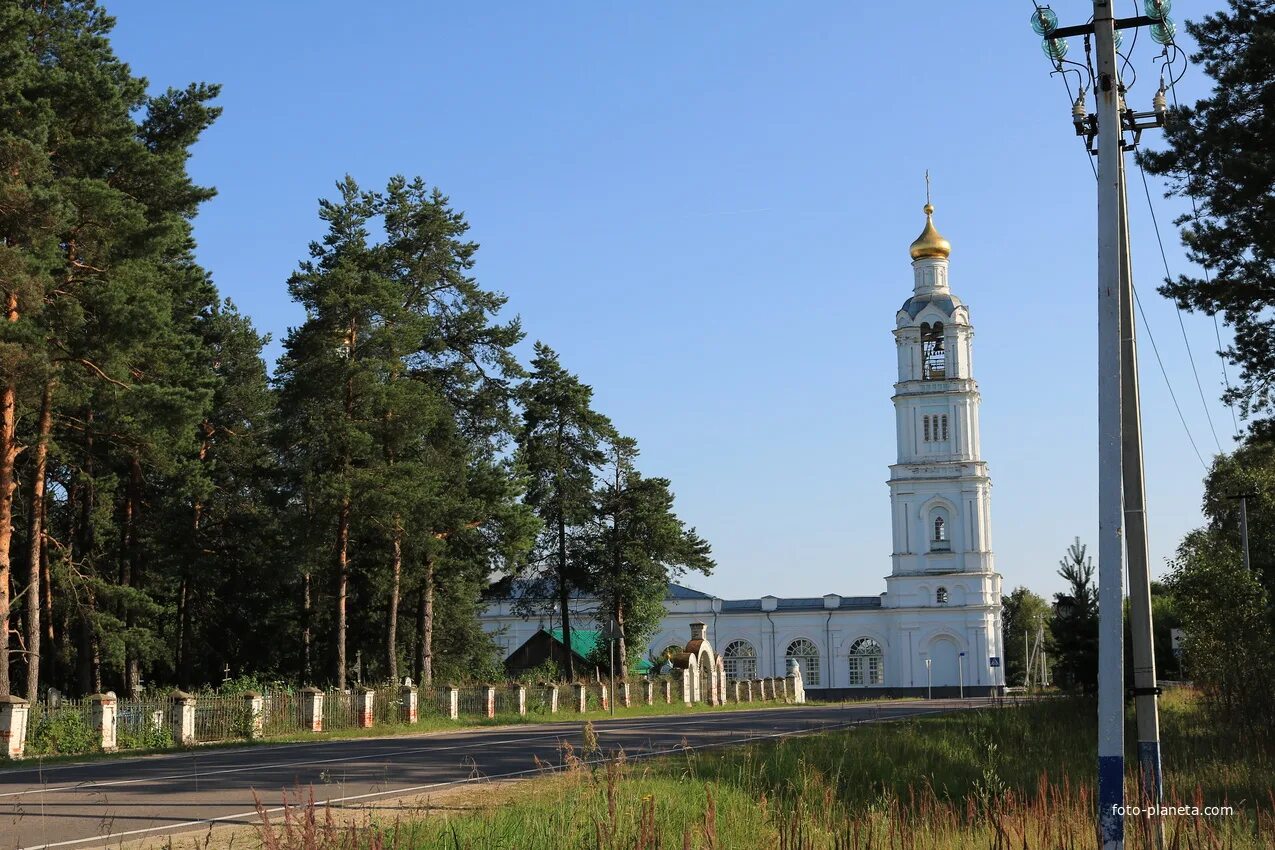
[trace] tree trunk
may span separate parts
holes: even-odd
[[[303,575],[303,605],[302,652],[302,681],[308,685],[312,683],[312,614],[311,573],[307,570]]]
[[[420,686],[425,687],[432,685],[434,672],[433,665],[432,637],[434,623],[435,565],[433,556],[427,555],[424,562],[425,569],[420,604],[420,615],[421,677]]]
[[[559,581],[558,581],[560,612],[565,650],[565,670],[568,681],[575,681],[574,654],[572,647],[569,602],[570,590],[567,572],[567,565],[566,526],[564,518],[560,512],[558,519]]]
[[[336,553],[337,557],[337,625],[336,648],[337,688],[343,691],[346,687],[347,650],[346,645],[347,619],[347,599],[349,575],[348,549],[351,506],[349,496],[344,496],[339,510]]]
[[[9,648],[11,553],[14,493],[16,488],[15,467],[20,448],[17,443],[17,409],[16,405],[17,385],[16,375],[12,371],[6,376],[3,390],[0,394],[0,697],[10,696]],[[18,302],[16,292],[10,291],[6,297],[6,319],[11,323],[18,321]]]
[[[191,656],[188,650],[189,639],[189,579],[183,574],[180,581],[178,595],[177,625],[178,629],[176,644],[177,661],[176,665],[179,684],[184,688],[191,688],[191,673],[190,666]]]
[[[392,574],[392,581],[388,617],[387,654],[389,677],[391,682],[398,684],[397,627],[401,579],[403,531],[396,519],[393,539]]]
[[[418,684],[424,686],[423,669],[423,640],[425,613],[425,593],[423,587],[418,594],[418,600],[413,645],[414,658],[413,665],[413,671]]]
[[[28,579],[26,610],[27,673],[26,690],[28,703],[36,702],[38,695],[41,661],[42,568],[44,543],[43,528],[48,442],[52,426],[53,381],[49,378],[43,390],[31,482],[29,540]]]
[[[78,495],[78,511],[76,532],[73,539],[73,560],[89,572],[95,571],[95,541],[93,525],[95,494],[93,444],[94,411],[90,408],[83,414],[86,425],[84,432],[84,460],[82,470],[82,482],[75,488]],[[77,679],[82,693],[101,693],[100,649],[93,620],[96,613],[96,597],[91,585],[84,588],[83,601],[78,606],[79,626],[79,643],[77,651]]]
[[[140,548],[138,530],[140,522],[141,494],[143,481],[140,463],[136,457],[131,457],[129,463],[129,478],[126,491],[120,585],[138,589],[141,585],[140,566]],[[124,690],[134,699],[140,698],[141,684],[140,660],[136,646],[125,640],[125,667]],[[125,603],[126,609],[124,619],[127,628],[131,630],[136,624],[136,615],[130,603]]]
[[[617,652],[616,658],[619,670],[619,678],[627,678],[627,644],[625,634],[624,611],[623,603],[617,599],[615,609],[616,621],[618,625]]]
[[[39,505],[42,517],[42,529],[46,530],[42,537],[43,544],[40,550],[40,567],[43,640],[42,644],[47,648],[41,653],[42,669],[42,676],[46,682],[52,684],[58,680],[57,648],[52,597],[52,581],[47,538],[47,500]],[[64,636],[67,629],[63,628],[61,632]],[[74,500],[68,500],[72,505]]]
[[[176,644],[177,663],[176,665],[179,681],[185,687],[190,687],[192,678],[193,640],[190,610],[191,583],[190,578],[190,563],[201,550],[200,536],[202,521],[203,503],[197,498],[192,505],[192,519],[191,558],[186,560],[181,567],[178,600],[178,632]],[[214,432],[212,425],[206,419],[201,425],[202,438],[197,456],[201,466],[206,463],[211,437]]]

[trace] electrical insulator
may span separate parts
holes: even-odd
[[[1147,17],[1155,21],[1163,20],[1171,10],[1172,6],[1171,0],[1144,0],[1144,9]]]
[[[1153,110],[1162,123],[1167,113],[1166,90],[1162,80],[1161,84],[1153,99]]]
[[[1164,45],[1170,44],[1174,41],[1175,33],[1175,26],[1171,19],[1165,17],[1150,27],[1150,34],[1153,40],[1158,43]]]
[[[1056,62],[1061,61],[1068,51],[1068,44],[1065,39],[1051,39],[1045,38],[1042,43],[1042,48],[1045,54]]]
[[[1034,32],[1038,35],[1047,36],[1057,28],[1058,24],[1058,19],[1056,13],[1051,10],[1047,5],[1043,7],[1038,7],[1031,17],[1031,25]]]

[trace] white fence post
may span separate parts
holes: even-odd
[[[496,713],[496,686],[490,683],[484,686],[484,707],[485,717],[490,719],[495,717]]]
[[[13,760],[22,759],[24,752],[28,720],[29,705],[25,699],[11,695],[0,698],[0,753]]]
[[[264,736],[264,697],[260,692],[248,691],[243,696],[245,710],[248,714],[247,732],[249,739],[257,739]]]
[[[455,720],[459,718],[459,688],[455,685],[448,685],[444,687],[447,703],[447,715],[449,719]]]
[[[324,693],[316,687],[310,686],[300,690],[301,725],[304,730],[315,732],[323,732],[323,713]]]
[[[362,688],[357,691],[357,702],[356,721],[359,728],[371,728],[374,724],[374,713],[375,691],[370,688]]]
[[[91,723],[97,735],[98,742],[103,752],[115,752],[117,748],[118,708],[118,701],[113,691],[102,694],[95,694],[89,697],[91,704]]]
[[[170,693],[169,708],[169,727],[174,743],[179,746],[188,746],[195,743],[195,712],[196,698],[190,694],[179,690],[175,690]]]
[[[408,685],[404,685],[400,687],[401,707],[401,719],[408,724],[416,724],[419,718],[418,703],[418,690],[416,686]]]

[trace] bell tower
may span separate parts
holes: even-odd
[[[949,279],[950,242],[939,233],[933,222],[934,207],[926,200],[924,231],[910,246],[914,290],[896,314],[897,379],[893,399],[896,415],[897,458],[890,468],[893,549],[892,570],[883,604],[887,607],[995,606],[999,621],[1000,577],[995,571],[990,524],[990,478],[980,450],[979,389],[973,375],[972,342],[974,334],[967,306],[950,291]]]

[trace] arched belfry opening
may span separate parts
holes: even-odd
[[[935,322],[932,326],[928,323],[922,323],[921,328],[922,364],[922,380],[943,380],[946,376],[946,354],[944,346],[944,327],[942,322]]]

